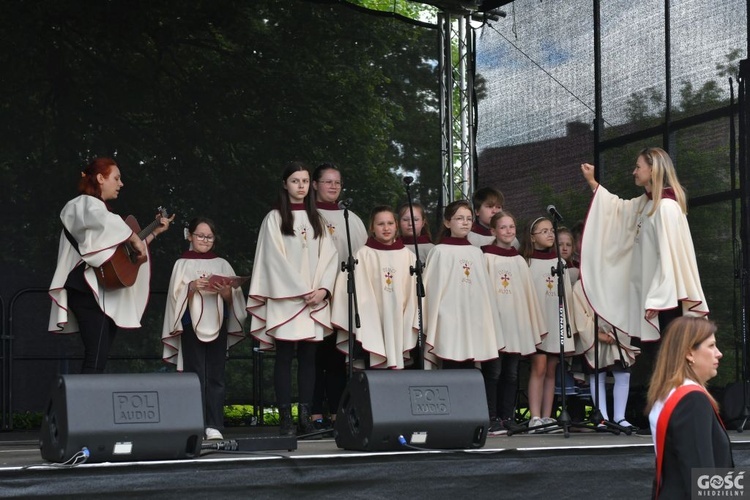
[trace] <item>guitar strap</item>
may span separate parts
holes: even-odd
[[[73,247],[79,254],[80,256],[80,252],[78,243],[70,232],[63,225],[63,230],[65,235],[67,239]]]

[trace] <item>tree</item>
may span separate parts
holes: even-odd
[[[346,196],[356,198],[355,210],[366,218],[369,207],[383,203],[396,204],[404,190],[395,170],[404,166],[427,170],[437,168],[440,148],[436,102],[437,78],[433,63],[439,48],[434,30],[347,7],[307,1],[243,0],[142,2],[123,0],[84,1],[20,0],[0,7],[0,61],[3,65],[0,134],[0,181],[9,195],[2,200],[6,215],[0,229],[10,236],[0,264],[3,270],[22,269],[24,277],[14,282],[5,279],[0,291],[9,298],[18,288],[49,285],[60,235],[59,210],[74,194],[80,168],[93,156],[114,156],[121,166],[125,188],[114,207],[118,213],[133,214],[146,223],[160,203],[179,215],[177,228],[199,214],[216,218],[222,238],[218,251],[241,273],[250,273],[258,227],[279,189],[281,166],[289,160],[334,161],[343,169]],[[141,335],[120,336],[114,350],[125,356],[159,358],[160,304],[148,309]],[[151,289],[165,289],[173,262],[186,247],[179,229],[167,232],[152,249],[154,275]],[[34,332],[44,349],[51,344],[43,325]],[[249,341],[238,352],[249,355]]]

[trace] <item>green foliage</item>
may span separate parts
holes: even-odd
[[[0,292],[9,297],[21,287],[47,287],[54,269],[60,232],[59,211],[75,194],[81,168],[93,156],[114,156],[120,165],[125,187],[111,208],[120,214],[134,214],[143,224],[161,203],[177,214],[177,223],[151,246],[153,294],[140,332],[123,332],[113,345],[112,372],[173,370],[161,362],[161,333],[166,289],[174,260],[187,248],[180,228],[197,214],[216,219],[221,240],[216,250],[241,274],[251,274],[258,227],[279,193],[281,168],[290,160],[337,162],[345,180],[345,196],[356,200],[354,210],[364,218],[374,204],[397,204],[406,197],[398,170],[417,172],[416,197],[428,206],[436,202],[439,183],[440,134],[437,106],[437,38],[435,30],[347,6],[299,0],[195,0],[162,2],[42,0],[16,2],[0,16],[0,60],[3,66],[0,136],[0,183],[4,187],[2,232],[12,234],[0,259],[0,267],[22,277],[17,282],[0,284]],[[228,367],[228,399],[249,400],[251,342],[234,349]],[[418,7],[402,2],[410,13]]]
[[[12,425],[14,430],[39,430],[41,427],[43,419],[43,412],[35,412],[27,411],[25,412],[12,413]]]
[[[437,8],[432,6],[425,5],[411,0],[346,0],[350,3],[378,11],[394,13],[416,20],[424,21],[426,18],[437,16]]]

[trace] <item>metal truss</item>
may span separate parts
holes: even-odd
[[[443,206],[458,199],[470,199],[474,189],[475,167],[474,155],[475,119],[473,68],[474,54],[474,33],[470,25],[471,17],[470,13],[452,14],[448,12],[441,12],[438,17],[438,23],[440,34],[440,113],[441,135],[442,197]]]

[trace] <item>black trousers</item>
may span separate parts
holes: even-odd
[[[203,404],[204,420],[206,427],[222,429],[224,424],[225,374],[227,343],[227,333],[226,328],[222,327],[217,338],[209,342],[201,341],[195,333],[192,324],[184,325],[184,330],[181,336],[181,349],[183,361],[183,371],[197,374],[200,382]]]
[[[119,329],[112,319],[105,315],[96,301],[92,292],[83,292],[75,289],[67,288],[68,300],[68,305],[78,321],[80,334],[84,347],[84,358],[81,373],[85,374],[104,373],[110,349]]]
[[[274,371],[274,381],[277,403],[280,407],[291,407],[292,387],[292,362],[296,354],[298,365],[297,378],[300,404],[310,404],[312,400],[315,381],[315,364],[316,342],[300,341],[286,341],[276,340],[276,353]]]
[[[501,353],[497,359],[481,363],[483,377],[485,382],[485,387],[490,418],[499,418],[505,420],[512,420],[514,416],[518,382],[518,371],[521,355],[512,353]]]
[[[336,331],[327,337],[323,341],[316,344],[315,375],[315,382],[311,410],[312,414],[324,414],[324,403],[327,401],[329,413],[334,417],[338,409],[340,399],[346,386],[347,380],[346,357],[344,353],[340,352],[336,346]]]

